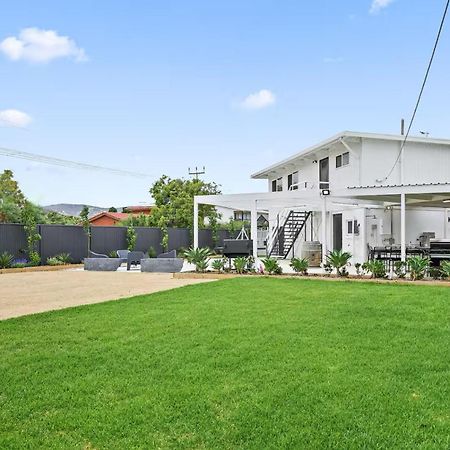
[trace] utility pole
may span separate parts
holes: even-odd
[[[198,180],[198,176],[206,173],[205,168],[205,166],[204,165],[201,171],[196,167],[194,168],[196,169],[191,171],[190,167],[188,167],[188,174],[191,176],[195,176],[195,179]]]

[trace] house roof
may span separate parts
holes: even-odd
[[[251,178],[256,179],[264,179],[269,178],[270,174],[286,166],[313,155],[320,150],[326,149],[336,143],[343,139],[351,138],[369,139],[391,141],[403,141],[405,137],[402,135],[398,135],[371,133],[347,131],[343,131],[325,140],[294,154],[292,156],[263,169],[251,175]],[[441,145],[450,146],[450,139],[442,139],[426,137],[408,136],[408,143],[421,143],[435,145]]]
[[[135,216],[140,214],[132,213],[131,213],[109,212],[105,211],[97,214],[93,216],[88,221],[93,222],[102,217],[108,217],[114,220],[120,221],[126,219],[130,216]]]

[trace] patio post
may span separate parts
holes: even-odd
[[[402,261],[406,261],[406,221],[405,223],[406,215],[406,196],[403,192],[401,195],[401,212],[400,216],[401,228],[401,259]]]
[[[194,208],[193,227],[193,231],[194,237],[193,235],[194,243],[194,249],[198,248],[199,239],[198,238],[198,201],[194,196]]]
[[[255,200],[252,205],[251,214],[251,237],[253,244],[253,257],[256,259],[258,255],[257,254],[258,245],[257,240],[257,200]]]
[[[327,198],[326,196],[322,196],[322,211],[321,215],[322,215],[321,219],[322,243],[322,263],[324,264],[326,263],[327,249],[327,226],[326,222],[327,211],[326,206]]]

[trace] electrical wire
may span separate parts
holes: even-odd
[[[154,176],[148,174],[112,168],[73,161],[52,157],[11,149],[0,147],[0,155],[8,157],[23,159],[45,164],[59,166],[76,169],[97,171],[114,174],[114,175],[127,176],[137,178],[154,178]]]
[[[415,107],[408,127],[407,132],[403,141],[397,157],[391,169],[386,177],[381,180],[381,182],[386,181],[392,174],[395,168],[398,163],[403,152],[416,116],[417,111],[419,107],[421,100],[428,78],[435,55],[441,35],[446,18],[450,3],[450,0],[447,0],[443,15],[441,21],[431,56],[428,65],[425,75]]]

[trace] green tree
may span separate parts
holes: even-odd
[[[89,216],[89,210],[88,206],[84,205],[80,213],[80,215],[81,223],[86,234],[88,241],[88,250],[90,250],[90,240],[91,234]]]
[[[21,221],[23,224],[26,235],[27,243],[27,251],[31,265],[40,265],[40,256],[37,250],[36,245],[39,241],[41,237],[37,230],[37,225],[41,220],[43,212],[42,213],[42,208],[40,208],[26,200],[21,211]]]
[[[222,193],[216,183],[208,183],[201,180],[196,180],[172,179],[164,174],[160,179],[155,182],[150,189],[150,193],[155,201],[155,205],[152,210],[148,220],[156,227],[162,218],[167,227],[176,227],[193,229],[193,218],[194,196],[201,195],[214,195]],[[199,205],[199,222],[200,226],[205,226],[205,218],[210,223],[218,220],[220,216],[217,212],[214,206],[206,205]]]
[[[0,222],[21,223],[21,210],[25,203],[25,197],[19,187],[18,182],[14,180],[14,176],[12,170],[4,170],[2,174],[0,174]]]
[[[113,212],[113,213],[117,212],[117,208],[116,208],[112,206],[112,208],[111,206],[108,210],[108,212]]]

